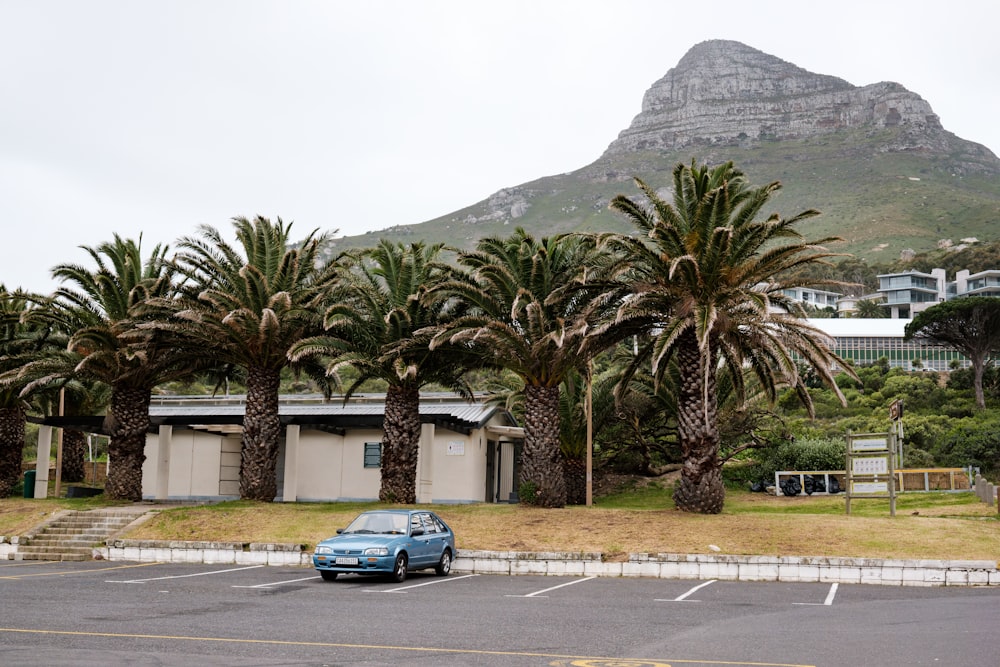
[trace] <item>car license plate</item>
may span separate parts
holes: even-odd
[[[335,564],[340,565],[357,565],[359,561],[357,557],[335,557]]]

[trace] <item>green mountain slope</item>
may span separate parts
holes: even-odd
[[[779,180],[784,190],[774,199],[775,211],[787,216],[813,207],[823,213],[800,227],[810,239],[836,235],[845,239],[831,248],[877,262],[894,261],[905,248],[920,252],[935,248],[943,238],[957,243],[972,236],[984,242],[1000,238],[1000,160],[986,148],[945,131],[925,101],[894,83],[856,88],[836,78],[818,76],[738,43],[717,41],[699,44],[645,94],[643,111],[598,160],[576,171],[501,189],[490,198],[444,216],[418,224],[397,226],[337,240],[341,247],[369,246],[379,237],[407,242],[419,239],[467,248],[486,235],[505,235],[520,225],[540,237],[563,232],[632,231],[620,217],[608,210],[608,203],[616,194],[638,195],[632,177],[639,177],[652,186],[670,190],[672,168],[679,162],[717,163],[732,160],[757,184]],[[722,78],[732,69],[728,85],[711,91],[704,72],[715,72],[714,79]],[[745,105],[754,137],[742,132],[734,113],[745,111]],[[724,96],[756,86],[767,93],[739,93],[737,101]],[[700,89],[687,82],[694,72]],[[791,91],[778,98],[775,89]],[[725,69],[734,62],[743,67]]]

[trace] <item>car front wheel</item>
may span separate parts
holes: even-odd
[[[452,562],[452,555],[450,549],[445,549],[441,556],[439,562],[435,568],[435,573],[439,576],[447,576],[451,570]]]
[[[406,579],[407,573],[407,555],[401,552],[396,558],[392,578],[397,582],[402,582]]]

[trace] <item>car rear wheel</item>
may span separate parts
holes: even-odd
[[[324,581],[333,581],[337,579],[338,573],[336,572],[324,571],[320,571],[321,576]]]
[[[435,568],[435,573],[439,576],[447,576],[451,570],[452,562],[452,555],[450,549],[446,548],[442,554],[439,562]]]
[[[392,578],[397,582],[402,582],[406,579],[407,573],[407,557],[405,553],[400,553],[396,558],[392,575]]]

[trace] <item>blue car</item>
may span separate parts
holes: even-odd
[[[435,513],[424,510],[374,510],[360,514],[346,528],[338,530],[338,534],[319,543],[313,555],[313,564],[325,581],[334,581],[339,574],[388,575],[397,582],[405,581],[408,571],[433,568],[438,576],[446,576],[450,571],[455,552],[455,540],[453,532]]]

